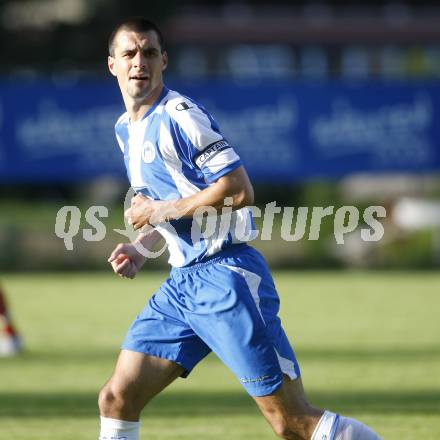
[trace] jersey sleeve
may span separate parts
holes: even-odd
[[[120,135],[119,134],[116,130],[115,136],[116,134],[116,139],[119,147],[122,153],[124,153],[125,149],[125,147]]]
[[[128,139],[127,122],[128,124],[128,114],[124,112],[119,118],[116,123],[114,128],[115,132],[115,136],[122,153],[125,154],[126,146]]]
[[[240,158],[221,133],[215,120],[201,107],[189,100],[185,100],[179,99],[167,104],[170,106],[169,112],[172,121],[175,137],[176,145],[182,158],[190,167],[199,169],[203,174],[206,182],[210,183],[214,182],[224,175],[239,167],[242,164]]]

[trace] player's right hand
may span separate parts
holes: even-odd
[[[144,257],[138,252],[133,244],[129,243],[119,243],[113,251],[108,259],[108,261],[111,265],[114,272],[122,278],[126,278],[133,279],[145,261],[145,257]]]

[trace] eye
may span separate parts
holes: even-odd
[[[150,48],[143,51],[144,52],[144,56],[148,58],[153,58],[157,56],[158,54],[158,50],[154,48]]]

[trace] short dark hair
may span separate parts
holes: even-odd
[[[130,30],[136,32],[144,32],[153,31],[157,34],[159,43],[161,48],[162,53],[164,50],[164,39],[162,33],[156,24],[142,17],[133,17],[124,20],[119,23],[114,29],[111,34],[108,41],[108,49],[110,56],[114,57],[115,43],[115,39],[118,33],[123,30]]]

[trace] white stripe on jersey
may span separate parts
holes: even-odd
[[[188,197],[198,192],[200,189],[189,181],[182,172],[182,163],[179,159],[173,144],[173,140],[169,132],[163,123],[161,123],[160,130],[160,142],[159,147],[166,167],[174,181],[182,197]]]

